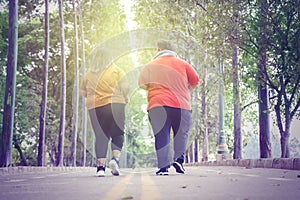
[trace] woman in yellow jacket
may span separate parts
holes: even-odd
[[[106,158],[108,148],[108,144],[111,138],[112,158],[109,163],[109,166],[113,175],[117,176],[120,174],[119,167],[119,160],[124,140],[125,107],[127,102],[128,86],[127,82],[125,79],[125,72],[112,62],[113,60],[108,50],[106,49],[97,48],[92,55],[92,62],[88,72],[84,76],[80,86],[80,92],[86,99],[86,106],[89,112],[91,122],[96,139],[95,143],[95,147],[97,159],[97,176],[101,177],[105,176]]]

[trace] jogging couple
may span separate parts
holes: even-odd
[[[157,175],[168,175],[170,166],[173,165],[177,173],[183,174],[185,171],[183,166],[184,160],[184,156],[187,145],[188,137],[188,132],[192,123],[192,117],[190,93],[199,82],[199,77],[193,67],[185,61],[179,58],[175,52],[172,43],[166,40],[160,40],[157,44],[157,53],[153,60],[146,65],[142,70],[139,76],[138,83],[140,87],[148,91],[148,106],[147,108],[149,120],[155,137],[155,144],[158,166]],[[95,145],[97,160],[97,176],[105,176],[106,158],[109,140],[111,140],[112,157],[108,164],[113,175],[117,176],[120,174],[119,165],[119,161],[124,140],[125,114],[125,106],[128,101],[127,95],[129,91],[129,87],[128,82],[124,79],[125,75],[124,71],[112,63],[112,59],[108,52],[104,49],[97,49],[93,55],[93,65],[83,78],[80,88],[80,92],[86,99],[86,104],[90,117],[96,140]],[[170,156],[170,134],[171,128],[173,132],[174,150],[174,155],[173,160]]]

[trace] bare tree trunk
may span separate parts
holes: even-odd
[[[24,166],[28,166],[28,164],[26,158],[26,157],[23,152],[17,141],[14,142],[14,147],[16,148],[19,153],[21,161],[23,165]]]
[[[64,24],[63,9],[62,0],[58,0],[59,9],[60,23],[61,37],[60,35],[61,45],[61,88],[60,109],[60,124],[59,129],[58,148],[56,164],[58,166],[63,166],[64,152],[64,147],[65,127],[65,118],[66,108],[65,110],[66,104],[66,68],[65,51],[65,47]]]
[[[190,163],[193,163],[194,161],[194,143],[193,141],[190,145],[189,150],[189,159]]]
[[[52,166],[56,165],[55,156],[56,158],[56,145],[54,141],[51,141],[51,150],[48,151],[48,153],[50,160],[50,165]]]
[[[290,110],[287,108],[291,106],[289,105],[285,105],[285,109],[284,113],[285,119],[284,118],[285,123],[285,127],[283,124],[283,121],[281,117],[281,111],[280,107],[282,104],[282,94],[278,94],[281,96],[279,98],[278,96],[278,101],[276,105],[275,106],[275,110],[277,123],[281,137],[280,139],[281,147],[281,158],[290,158],[289,145],[290,129],[291,119],[290,114]],[[282,91],[284,90],[283,88]],[[282,82],[282,79],[281,80]]]
[[[185,163],[189,163],[189,156],[188,153],[189,155],[189,150],[186,150],[185,159]]]
[[[279,134],[281,134],[280,144],[281,142],[281,158],[288,158],[290,157],[289,144],[289,136],[290,138],[289,130],[285,131]]]
[[[241,124],[241,116],[240,97],[239,85],[238,56],[238,47],[239,46],[235,45],[233,51],[232,61],[233,69],[233,89],[234,109],[234,149],[233,158],[236,159],[241,159],[242,157],[242,143]]]
[[[208,161],[209,148],[208,147],[208,130],[207,115],[207,111],[206,92],[206,76],[207,70],[205,66],[203,66],[202,77],[202,81],[201,100],[202,120],[203,127],[202,130],[202,139],[203,137],[202,143],[203,141],[202,148],[202,161]]]
[[[7,167],[12,165],[12,142],[13,136],[14,116],[15,100],[16,78],[17,63],[18,47],[18,0],[9,0],[9,18],[8,41],[8,46],[7,67],[6,72],[7,74],[6,79],[6,83],[4,104],[3,121],[2,134],[0,138],[0,167]]]
[[[87,122],[87,109],[85,105],[85,97],[82,97],[82,139],[81,137],[82,143],[82,151],[81,162],[81,166],[85,166],[86,164],[86,140]],[[79,12],[80,27],[81,37],[81,50],[82,64],[81,62],[82,69],[82,73],[84,76],[85,72],[85,53],[84,38],[84,34],[83,23],[81,6],[80,4],[79,9],[80,9]]]
[[[73,123],[72,139],[71,150],[70,161],[72,166],[76,166],[76,152],[77,142],[78,122],[78,115],[79,95],[79,78],[78,59],[78,38],[77,19],[77,10],[75,0],[73,0],[73,4],[74,20],[74,45],[74,70],[75,74],[74,85],[74,90],[73,113],[74,118]]]
[[[42,99],[40,107],[40,121],[39,140],[38,153],[38,157],[37,162],[38,160],[38,166],[43,166],[45,162],[44,152],[45,138],[46,113],[47,107],[47,98],[48,78],[48,70],[49,50],[49,0],[45,0],[45,52],[44,59],[45,59],[44,63],[43,82]]]
[[[194,162],[199,162],[199,153],[198,155],[199,151],[199,142],[197,136],[194,141]]]

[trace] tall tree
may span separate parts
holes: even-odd
[[[233,37],[232,41],[233,45],[232,62],[233,72],[233,92],[234,122],[234,147],[233,158],[236,159],[241,159],[242,157],[242,137],[241,122],[241,118],[242,112],[240,102],[241,101],[240,96],[240,88],[239,83],[240,85],[239,72],[238,58],[239,48],[239,20],[240,16],[239,15],[238,2],[236,2],[233,6],[233,12],[234,12],[232,17],[233,33]]]
[[[39,137],[38,158],[38,166],[44,166],[45,164],[45,136],[46,116],[47,104],[48,84],[48,73],[49,53],[49,37],[50,39],[49,30],[49,0],[45,0],[45,44],[44,65],[43,80],[42,99],[40,107],[40,124]]]
[[[81,166],[85,166],[86,164],[86,143],[87,119],[87,109],[85,105],[85,97],[82,97],[82,137],[81,139],[82,143],[81,148],[82,146],[81,153]],[[79,5],[79,19],[80,29],[81,47],[81,63],[82,73],[84,76],[86,68],[85,63],[86,63],[85,54],[85,50],[84,39],[85,41],[84,32],[82,13],[82,7],[81,9],[82,3],[82,1]]]
[[[6,84],[4,104],[4,110],[3,121],[2,134],[0,138],[0,166],[6,167],[12,165],[12,142],[13,138],[14,116],[15,100],[16,78],[17,63],[18,47],[18,0],[9,0],[9,18],[8,41],[8,54],[7,59],[6,80]]]
[[[233,86],[234,114],[234,149],[233,158],[236,159],[241,159],[242,157],[242,142],[241,123],[241,111],[240,100],[239,79],[238,60],[238,46],[234,45],[232,58],[233,74]]]
[[[268,35],[270,44],[269,55],[272,59],[268,59],[269,68],[264,68],[263,74],[266,78],[266,82],[272,90],[271,92],[275,97],[272,101],[275,106],[276,122],[281,136],[280,140],[281,144],[281,158],[287,158],[290,156],[289,149],[289,142],[291,123],[294,117],[300,114],[299,108],[300,106],[300,44],[300,1],[274,1],[269,2],[268,9],[265,9],[264,13],[268,20],[268,27],[271,27],[272,34]]]
[[[259,109],[259,134],[260,158],[272,158],[272,152],[270,135],[269,104],[269,99],[268,86],[266,82],[266,77],[264,73],[263,73],[267,67],[267,48],[268,44],[267,33],[267,18],[265,12],[267,9],[267,3],[264,1],[259,1],[260,13],[259,11],[258,24],[259,31],[258,40],[258,75],[257,79],[258,83],[258,95],[259,103],[258,101]]]
[[[254,44],[250,48],[245,46],[249,52],[254,50],[258,65],[259,96],[260,108],[260,141],[261,157],[271,157],[271,147],[268,124],[268,111],[274,107],[276,118],[275,120],[281,136],[281,157],[289,157],[289,148],[290,126],[292,121],[295,116],[299,115],[300,97],[299,99],[300,72],[299,65],[300,55],[299,51],[300,25],[299,17],[300,1],[270,1],[258,2],[254,0],[248,2],[248,8],[244,15],[250,16],[250,23],[247,23],[248,42]],[[270,107],[267,104],[269,98]],[[259,29],[257,32],[257,26]]]
[[[58,166],[63,166],[64,152],[64,145],[65,129],[65,125],[66,105],[66,69],[65,48],[65,41],[64,24],[63,9],[62,0],[58,0],[59,11],[60,23],[60,30],[61,60],[61,84],[60,105],[60,120],[59,131],[58,144],[58,148],[56,164]]]
[[[79,96],[79,78],[78,59],[78,38],[77,17],[77,9],[75,0],[72,1],[73,6],[74,26],[74,74],[75,72],[74,85],[73,104],[73,125],[72,136],[71,153],[70,157],[72,166],[76,166],[76,153],[78,129],[78,116]]]
[[[201,115],[203,127],[202,130],[202,161],[208,161],[209,151],[209,149],[208,144],[209,146],[208,139],[208,128],[207,109],[207,105],[206,82],[206,78],[207,71],[206,66],[203,66],[202,68],[201,77],[202,75],[201,96]]]

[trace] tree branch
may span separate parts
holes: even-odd
[[[245,105],[241,108],[241,111],[245,110],[246,108],[254,104],[259,102],[261,100],[257,99],[256,101],[253,101]],[[273,96],[268,99],[274,99],[278,97],[277,95],[275,96]]]
[[[200,2],[196,1],[196,5],[200,7],[206,12],[208,11],[206,9]]]
[[[276,115],[277,123],[278,128],[281,135],[282,137],[283,129],[282,120],[280,112],[280,106],[282,101],[281,99],[281,95],[278,96],[278,101],[276,105],[275,106],[275,111]]]
[[[276,93],[280,93],[279,88],[272,82],[266,69],[266,67],[263,67],[262,72],[265,76],[267,80],[267,81],[264,82],[270,86],[270,87],[276,91],[278,92]]]

